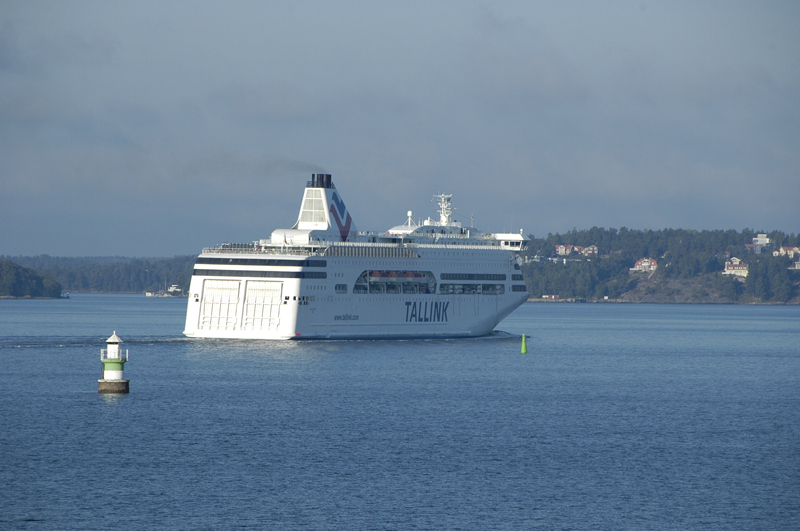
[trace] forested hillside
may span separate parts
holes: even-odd
[[[793,261],[787,256],[772,256],[772,250],[784,246],[797,246],[800,242],[797,235],[774,231],[767,234],[773,243],[758,255],[748,246],[756,235],[754,231],[716,231],[668,230],[647,231],[594,228],[587,230],[574,230],[564,234],[551,234],[542,239],[533,237],[523,270],[532,298],[553,294],[560,298],[640,300],[682,302],[789,302],[799,297],[800,271],[789,271]],[[750,266],[745,282],[721,274],[729,257],[737,257]],[[556,245],[598,246],[598,256],[584,256],[577,254],[557,256]],[[658,263],[657,271],[644,274],[629,271],[640,258],[655,258]],[[625,294],[639,294],[633,298]],[[679,294],[675,291],[692,291]]]
[[[48,275],[60,283],[65,292],[97,292],[142,293],[146,291],[157,291],[173,284],[177,285],[187,292],[196,255],[168,258],[85,257],[76,258],[42,255],[33,257],[2,257],[18,264],[35,269],[40,273]]]
[[[0,296],[5,297],[56,298],[60,297],[62,290],[61,285],[50,277],[41,275],[31,268],[27,268],[7,260],[0,259]]]

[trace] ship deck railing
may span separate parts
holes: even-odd
[[[395,243],[359,242],[337,242],[331,245],[342,246],[354,246],[377,247],[400,248],[416,249],[417,248],[441,248],[474,249],[485,249],[495,247],[500,247],[499,242],[488,244],[469,244],[458,242],[451,243],[447,241],[450,238],[441,238],[437,243],[421,243],[416,241],[412,243],[399,242]]]
[[[256,246],[249,248],[229,248],[221,247],[203,248],[202,254],[243,254],[250,255],[257,254],[280,255],[300,255],[304,256],[315,255],[322,255],[328,246],[315,246],[311,247],[306,245],[298,246],[287,245],[285,246]]]
[[[406,243],[402,242],[394,243],[360,242],[322,242],[318,245],[259,245],[247,248],[236,247],[232,248],[221,247],[203,248],[203,254],[231,254],[254,255],[287,255],[322,256],[328,247],[380,248],[405,249],[449,249],[482,250],[494,249],[507,251],[519,249],[508,249],[501,246],[499,241],[488,244],[469,244],[458,242],[448,242],[443,239],[436,243]]]
[[[434,240],[443,239],[484,239],[482,240],[492,239],[491,235],[487,234],[482,234],[477,238],[473,235],[449,232],[441,233],[434,232],[412,233],[403,235],[391,233],[387,231],[359,231],[357,235],[364,237],[368,237],[411,238],[421,238]]]

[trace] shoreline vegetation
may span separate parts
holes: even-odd
[[[31,256],[0,256],[0,297],[11,298],[33,298],[19,288],[20,280],[26,275],[37,275],[43,279],[48,279],[58,285],[59,293],[46,298],[59,298],[62,292],[69,293],[167,293],[168,286],[177,285],[186,293],[196,256],[178,256],[170,258],[134,258],[117,256],[103,257],[55,257],[47,255]]]
[[[531,241],[528,250],[520,255],[521,271],[530,295],[529,302],[681,303],[688,304],[800,304],[800,269],[793,269],[800,255],[779,255],[780,248],[800,246],[800,236],[776,231],[766,232],[726,230],[700,231],[677,229],[654,230],[608,229],[594,227],[587,230],[573,230],[563,234],[549,234],[544,238],[529,237]],[[0,256],[0,298],[58,298],[63,293],[125,293],[166,292],[167,286],[176,285],[187,294],[196,255],[167,258],[95,257],[58,257],[41,255],[37,256]],[[736,257],[749,268],[746,276],[723,275],[725,263]],[[650,259],[657,264],[654,270],[632,271],[641,259]],[[756,246],[750,243],[766,233],[768,244]],[[585,254],[565,251],[565,249],[593,249]]]
[[[8,260],[0,259],[0,298],[19,298],[42,299],[62,298],[62,286],[49,275],[42,275],[32,268],[24,267]]]
[[[522,273],[531,296],[529,300],[646,303],[726,304],[800,304],[800,270],[794,267],[800,255],[785,253],[787,247],[796,248],[800,243],[800,236],[777,231],[765,232],[727,230],[701,231],[674,229],[658,230],[605,229],[595,227],[588,230],[573,230],[564,234],[549,234],[544,238],[530,237],[529,251],[522,256]],[[736,258],[747,271],[746,276],[724,275],[726,263],[730,263]],[[644,259],[653,264],[653,268],[635,269]],[[585,254],[573,251],[583,249]]]

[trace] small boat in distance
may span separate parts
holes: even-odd
[[[168,289],[164,290],[160,290],[156,292],[145,292],[146,297],[184,297],[183,290],[176,284],[172,284]]]

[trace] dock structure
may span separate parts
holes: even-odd
[[[120,348],[121,339],[114,333],[107,340],[107,348],[101,350],[101,360],[103,364],[103,378],[99,380],[98,392],[102,394],[124,394],[129,393],[129,380],[124,379],[124,365],[128,360],[128,350],[122,351]]]

